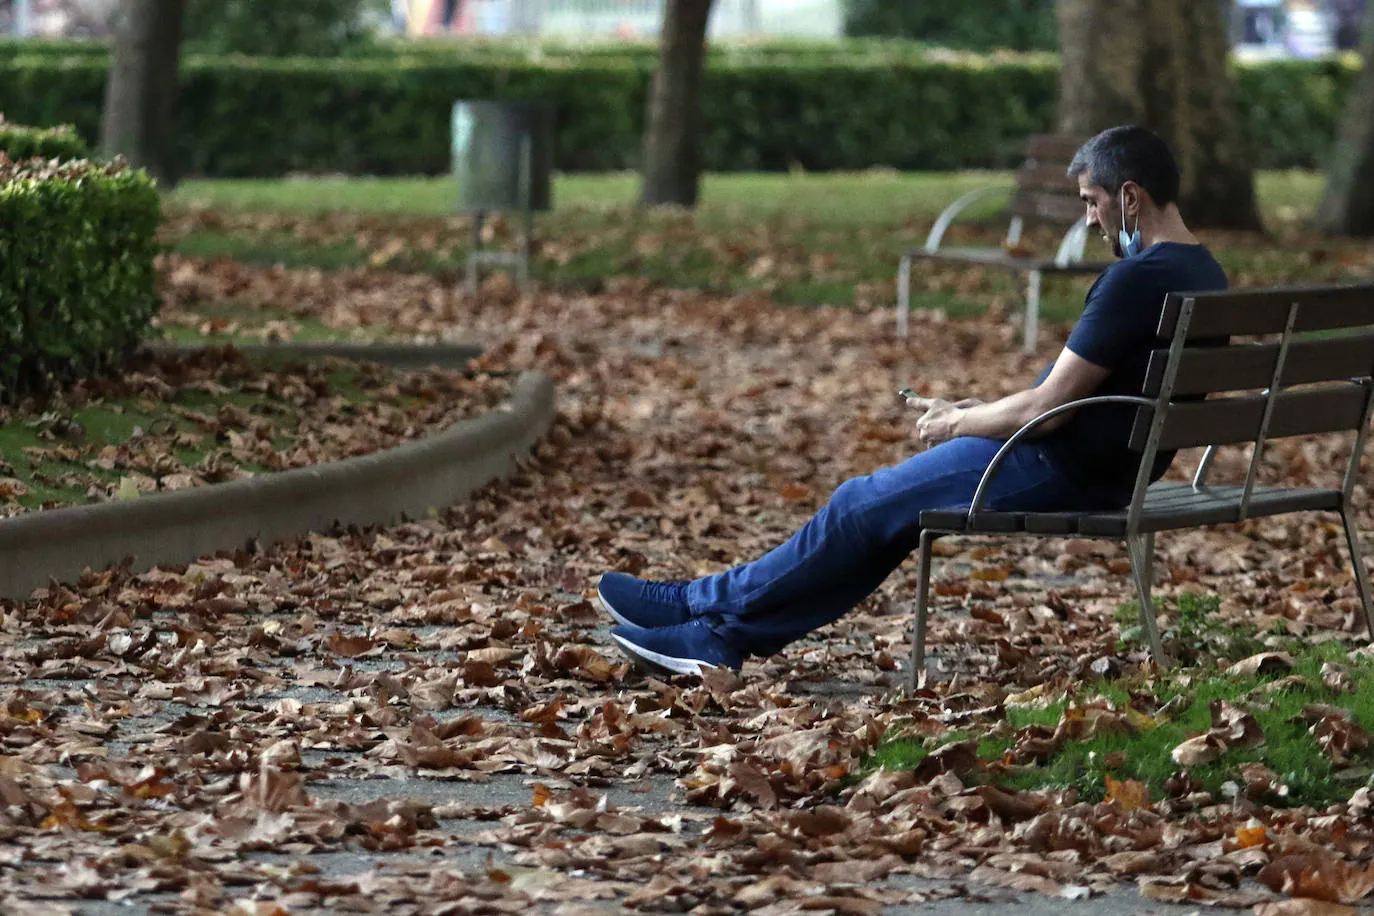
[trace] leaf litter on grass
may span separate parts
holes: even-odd
[[[140,493],[202,486],[367,454],[439,432],[455,423],[490,411],[509,396],[509,378],[447,370],[395,371],[381,366],[326,359],[310,361],[251,360],[232,347],[210,346],[184,354],[145,351],[116,375],[76,381],[46,400],[0,407],[0,514],[11,515],[34,509],[138,497]]]
[[[915,695],[899,695],[915,571],[905,566],[855,612],[778,655],[696,681],[645,677],[607,646],[592,598],[596,573],[612,568],[662,579],[710,573],[769,549],[797,527],[840,481],[911,454],[910,416],[891,392],[910,384],[926,395],[996,397],[1024,385],[1038,369],[1004,321],[918,316],[910,341],[894,340],[887,310],[779,309],[757,296],[716,297],[616,279],[599,295],[541,289],[526,296],[495,276],[475,302],[431,274],[300,271],[184,261],[170,296],[194,289],[216,301],[287,302],[327,323],[384,326],[401,336],[457,331],[488,343],[481,370],[545,369],[559,380],[560,416],[531,463],[439,517],[383,529],[321,532],[268,550],[240,552],[138,574],[109,569],[2,606],[0,675],[10,687],[0,715],[4,856],[0,893],[20,902],[130,897],[182,912],[268,906],[419,912],[523,913],[542,906],[621,906],[644,911],[877,913],[891,905],[965,893],[968,879],[1076,899],[1134,880],[1151,899],[1245,906],[1299,892],[1354,896],[1372,856],[1373,801],[1360,783],[1327,804],[1270,795],[1292,781],[1285,769],[1243,771],[1234,794],[1197,773],[1158,789],[1100,755],[1072,772],[1100,773],[1098,798],[1071,784],[1022,788],[1010,783],[1053,750],[1165,730],[1143,724],[1177,708],[1182,739],[1214,729],[1241,756],[1282,744],[1261,713],[1268,695],[1236,696],[1296,675],[1321,683],[1327,705],[1360,713],[1362,663],[1352,650],[1359,615],[1337,524],[1319,516],[1287,517],[1159,538],[1163,628],[1176,631],[1180,592],[1214,594],[1220,621],[1333,647],[1294,658],[1294,670],[1219,677],[1212,666],[1184,685],[1153,673],[1113,617],[1131,587],[1117,545],[1072,540],[940,542],[930,640],[940,677]],[[1277,442],[1263,460],[1263,477],[1330,485],[1344,444]],[[413,798],[417,784],[454,786],[519,779],[521,803]],[[310,858],[323,850],[384,855],[398,867],[323,878]],[[938,747],[894,770],[868,766],[888,736],[903,728]],[[1361,764],[1358,733],[1319,708],[1311,723],[1346,760]],[[676,786],[669,808],[610,800],[656,780]],[[333,801],[330,784],[382,779],[384,801]],[[491,852],[487,865],[442,862],[463,848]],[[1304,864],[1274,866],[1278,890],[1247,882],[1291,855]],[[928,890],[909,890],[894,875],[947,879]],[[244,855],[266,850],[301,862],[287,868]],[[1104,685],[1093,666],[1109,656],[1120,670]],[[1373,521],[1363,486],[1354,501],[1363,528]],[[454,817],[481,825],[460,835],[445,826]],[[1169,709],[1171,685],[1192,704]]]

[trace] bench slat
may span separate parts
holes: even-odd
[[[1158,331],[1158,337],[1170,339],[1174,336],[1184,299],[1191,298],[1196,302],[1188,331],[1188,340],[1223,336],[1277,334],[1283,331],[1290,306],[1295,302],[1300,303],[1296,331],[1333,330],[1374,325],[1374,289],[1366,286],[1337,286],[1206,293],[1174,293],[1167,296]]]
[[[1072,223],[1083,217],[1083,205],[1076,195],[1071,196],[1039,190],[1021,189],[1014,195],[1009,210],[1015,215],[1023,218],[1067,223]]]
[[[1057,134],[1041,134],[1028,137],[1025,148],[1026,159],[1041,160],[1062,161],[1065,170],[1085,141],[1076,137]]]
[[[1243,344],[1215,347],[1191,347],[1182,351],[1174,391],[1175,395],[1192,395],[1269,387],[1280,347],[1278,343],[1263,344]],[[1346,337],[1322,340],[1295,341],[1290,345],[1280,385],[1293,385],[1369,376],[1374,370],[1374,332]],[[1152,352],[1146,378],[1145,395],[1155,397],[1160,393],[1169,350],[1160,348]]]
[[[986,512],[978,514],[976,527],[968,529],[966,510],[928,510],[921,514],[921,526],[935,530],[972,533],[1003,534],[1025,532],[1044,535],[1122,537],[1126,533],[1126,509],[1105,512],[1071,513]],[[1160,531],[1239,521],[1242,486],[1206,487],[1196,490],[1186,483],[1162,482],[1150,486],[1142,513],[1141,528],[1143,532]],[[1255,487],[1248,509],[1250,517],[1263,517],[1297,511],[1338,510],[1341,504],[1342,491],[1331,489],[1291,489],[1275,487]]]
[[[934,252],[929,252],[922,249],[913,249],[910,253],[912,257],[963,263],[969,263],[1015,270],[1039,270],[1046,273],[1088,274],[1098,274],[1108,265],[1096,262],[1073,262],[1062,267],[1056,265],[1053,258],[1040,256],[1021,257],[1010,254],[1003,248],[971,247],[941,248]]]
[[[1224,445],[1252,441],[1258,436],[1266,398],[1263,394],[1169,405],[1160,436],[1159,448],[1165,451],[1208,445]],[[1362,385],[1344,384],[1309,390],[1285,391],[1273,396],[1276,401],[1267,435],[1270,439],[1356,429],[1363,421],[1366,390]],[[1143,408],[1138,411],[1129,446],[1137,451],[1144,448],[1149,431],[1151,409]]]
[[[1015,176],[1016,185],[1018,189],[1044,192],[1071,198],[1076,206],[1081,211],[1084,205],[1078,196],[1079,192],[1076,183],[1067,176],[1068,160],[1058,161],[1039,161],[1029,160],[1017,169]]]
[[[1165,531],[1238,521],[1240,496],[1243,488],[1239,486],[1210,488],[1194,491],[1186,484],[1180,485],[1193,493],[1193,499],[1172,499],[1153,505],[1148,497],[1141,521],[1141,532]],[[1252,493],[1248,512],[1249,518],[1264,517],[1297,511],[1338,510],[1343,496],[1339,490],[1269,488],[1255,487]],[[1124,536],[1126,529],[1126,511],[1084,515],[1079,523],[1079,533],[1092,536]]]

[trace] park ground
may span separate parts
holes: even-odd
[[[911,338],[897,340],[891,311],[898,251],[919,242],[945,201],[1004,174],[708,177],[699,212],[637,213],[632,176],[561,178],[553,212],[539,216],[535,285],[524,291],[498,272],[471,298],[461,288],[467,230],[442,179],[187,183],[168,198],[161,333],[175,340],[469,340],[487,346],[473,373],[540,368],[558,382],[560,417],[531,462],[513,477],[442,513],[385,530],[339,530],[173,569],[98,572],[5,606],[0,655],[4,683],[0,900],[28,912],[532,912],[869,913],[1014,911],[1149,912],[1213,904],[1294,913],[1349,912],[1276,903],[1296,893],[1354,903],[1374,886],[1365,729],[1374,725],[1354,589],[1334,518],[1296,516],[1160,537],[1157,577],[1165,630],[1194,667],[1166,675],[1149,670],[1129,621],[1127,564],[1116,544],[1072,540],[942,541],[935,572],[934,686],[901,696],[915,571],[909,562],[857,611],[777,656],[696,681],[647,678],[612,651],[591,598],[597,574],[610,568],[657,578],[694,577],[758,555],[796,528],[843,479],[901,460],[913,451],[910,419],[894,391],[993,398],[1026,384],[1063,341],[1087,283],[1050,283],[1038,356],[1023,356],[1014,333],[1018,278],[943,266],[919,273]],[[1374,278],[1369,244],[1320,239],[1302,226],[1321,188],[1317,176],[1272,173],[1260,182],[1269,234],[1207,234],[1237,287]],[[1277,444],[1264,460],[1264,480],[1329,481],[1348,442]],[[1179,776],[1168,755],[1192,733],[1254,724],[1269,740]],[[995,215],[985,211],[950,240],[996,243]],[[496,220],[487,242],[508,245],[515,226]],[[1374,530],[1366,489],[1359,488],[1360,527]],[[1228,455],[1216,470],[1237,474],[1245,455]]]

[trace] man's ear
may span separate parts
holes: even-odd
[[[1124,210],[1128,218],[1139,218],[1143,211],[1147,195],[1144,190],[1137,182],[1127,180],[1122,187],[1122,192],[1124,196]]]

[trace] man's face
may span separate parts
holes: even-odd
[[[1117,258],[1122,258],[1124,254],[1119,241],[1118,231],[1121,225],[1121,215],[1118,201],[1102,187],[1091,183],[1086,173],[1078,175],[1079,195],[1086,207],[1086,222],[1090,231],[1096,230],[1109,245]]]

